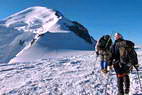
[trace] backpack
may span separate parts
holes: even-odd
[[[100,38],[98,42],[97,47],[99,50],[104,50],[108,49],[109,51],[111,44],[112,46],[112,41],[110,36],[108,35],[104,35],[104,36]]]
[[[134,48],[134,43],[132,41],[126,40],[124,40],[120,42],[119,41],[118,45],[120,57],[120,63],[129,65],[130,66],[138,64],[137,54]]]

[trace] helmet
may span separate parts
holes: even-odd
[[[114,40],[122,39],[124,37],[119,33],[115,33],[114,38],[116,39]]]

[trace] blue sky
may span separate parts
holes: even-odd
[[[114,34],[115,32],[119,32],[123,34],[124,38],[127,39],[134,41],[136,44],[140,44],[142,45],[142,19],[142,0],[0,0],[0,10],[1,16],[0,14],[0,19],[2,19],[12,14],[22,10],[29,7],[36,6],[44,6],[50,8],[55,9],[59,11],[66,17],[72,20],[78,21],[79,22],[85,26],[89,31],[90,34],[96,39],[97,39],[103,35],[106,34]]]

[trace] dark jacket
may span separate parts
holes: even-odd
[[[114,68],[116,72],[116,74],[122,74],[127,72],[126,69],[127,68],[123,65],[124,66],[120,65],[120,59],[119,46],[116,44],[118,43],[125,40],[121,39],[118,39],[120,40],[115,40],[114,45],[113,45],[111,50],[112,52],[112,58],[113,62],[112,63]]]
[[[122,39],[118,39],[120,40],[115,40],[114,45],[113,45],[111,50],[112,52],[112,59],[116,61],[115,62],[120,60],[119,47],[120,46],[116,46],[118,45],[116,44],[120,42],[125,40]]]
[[[106,35],[102,36],[99,40],[97,44],[97,51],[102,50],[110,50],[110,48],[112,44],[112,40],[110,36],[109,35]]]
[[[112,47],[111,52],[112,50],[112,58],[113,62],[112,62],[114,66],[114,68],[117,74],[118,73],[126,73],[130,71],[130,67],[133,65],[134,67],[134,65],[138,64],[137,55],[134,49],[132,53],[133,54],[130,54],[128,55],[132,57],[130,59],[128,56],[125,58],[129,58],[126,60],[130,60],[127,62],[128,61],[124,62],[127,64],[124,64],[120,61],[122,57],[120,57],[120,53],[119,49],[121,46],[120,42],[124,41],[128,41],[129,40],[120,39],[115,41],[113,46]],[[129,65],[129,62],[134,64],[131,65],[130,63]]]

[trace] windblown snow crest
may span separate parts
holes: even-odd
[[[37,6],[39,7],[34,7],[28,8],[24,10],[14,14],[8,17],[1,21],[0,22],[0,49],[3,51],[0,51],[0,62],[12,62],[27,61],[25,60],[31,61],[39,59],[43,57],[52,57],[64,55],[72,55],[74,50],[75,51],[90,50],[94,49],[93,44],[94,46],[95,41],[92,42],[92,39],[89,34],[87,29],[82,25],[76,21],[72,21],[66,18],[58,11],[46,8],[47,7],[41,7]]]

